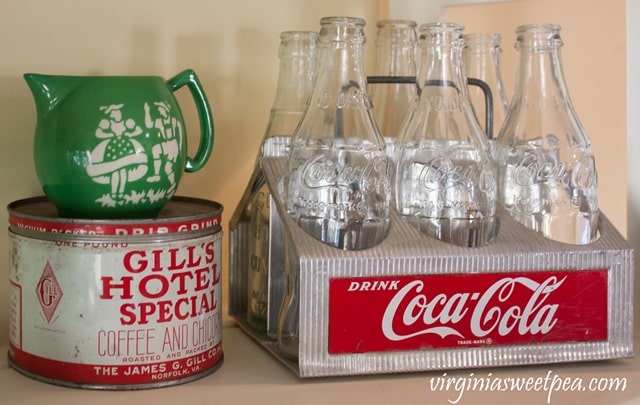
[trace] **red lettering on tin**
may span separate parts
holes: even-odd
[[[150,226],[146,228],[140,227],[115,228],[114,233],[116,235],[145,235],[162,234],[166,234],[170,232],[169,228],[165,226]]]
[[[165,323],[173,321],[174,319],[183,320],[198,317],[217,309],[215,290],[211,290],[204,293],[178,299],[174,301],[170,300],[161,300],[152,302],[130,303],[123,304],[121,307],[121,316],[120,320],[122,325],[135,325],[133,324],[145,325],[152,321],[159,323]]]
[[[54,284],[52,280],[44,279],[38,286],[38,294],[41,299],[42,306],[48,307],[52,305],[57,299],[59,294],[58,292],[59,288]]]
[[[170,284],[169,280],[165,277],[159,274],[151,274],[144,277],[140,280],[139,287],[139,293],[146,298],[152,299],[162,297],[166,295],[169,290]]]
[[[57,307],[63,295],[62,290],[55,275],[52,267],[49,262],[47,262],[36,288],[36,293],[47,322],[51,322]]]
[[[202,258],[202,257],[194,253],[196,249],[196,246],[190,246],[187,248],[188,254],[188,260],[187,267],[192,268],[199,266],[201,262]]]
[[[128,252],[125,254],[123,263],[126,270],[132,273],[139,273],[143,271],[147,268],[149,262],[145,259],[146,255],[146,252],[142,250],[134,250]]]
[[[212,267],[213,275],[214,279],[213,280],[213,284],[219,284],[221,275],[216,263]]]
[[[155,338],[155,329],[108,330],[100,329],[97,335],[97,354],[102,357],[108,356],[112,357],[117,356],[136,356],[154,354],[155,352],[151,350],[152,342]]]
[[[181,261],[178,260],[178,255],[179,249],[175,248],[177,249],[171,249],[169,250],[170,256],[170,265],[166,268],[169,270],[178,270],[183,269],[186,265],[186,258]]]
[[[149,258],[146,250],[133,250],[126,253],[123,260],[124,267],[129,272],[137,274],[148,270],[151,265],[151,271],[158,272],[166,269],[170,271],[181,270],[185,268],[191,268],[199,266],[204,258],[206,264],[212,263],[214,259],[213,241],[201,246],[189,246],[185,249],[177,248],[173,248],[166,250],[152,250]],[[202,251],[202,255],[197,251],[198,247]],[[166,260],[169,264],[164,264]]]
[[[209,243],[205,245],[205,256],[207,264],[213,262],[215,254],[214,251],[214,245],[213,243]]]
[[[135,303],[126,303],[121,305],[120,310],[121,318],[120,316],[120,321],[122,325],[132,325],[136,323],[136,313],[135,311],[136,307]]]
[[[144,302],[137,304],[139,319],[138,323],[142,325],[149,323],[148,318],[156,312],[156,304],[151,302]]]
[[[171,275],[171,282],[177,281],[178,287],[177,293],[181,295],[187,293],[189,288],[188,281],[194,278],[192,272],[187,271],[183,272],[175,273]]]
[[[164,251],[160,250],[154,250],[152,251],[153,257],[153,261],[154,265],[152,269],[152,271],[162,271],[161,258],[162,252]]]
[[[112,289],[119,289],[123,291],[118,298],[123,299],[129,299],[133,298],[131,291],[131,284],[133,280],[133,276],[124,276],[120,278],[120,283],[114,282],[114,278],[110,276],[104,276],[101,278],[102,282],[102,293],[100,296],[101,299],[113,299]]]
[[[209,287],[212,283],[215,284],[215,268],[213,271],[213,280],[210,280],[208,276],[209,274],[209,268],[202,268],[194,271],[194,277],[196,282],[195,285],[195,291],[200,291],[205,289]],[[216,267],[218,266],[213,266]]]
[[[220,273],[215,258],[215,241],[205,243],[178,247],[149,250],[132,250],[123,255],[123,267],[130,275],[123,276],[118,279],[110,276],[102,277],[102,299],[117,299],[128,300],[120,306],[120,324],[125,325],[143,325],[153,322],[163,323],[176,319],[180,320],[200,316],[217,308],[216,294],[212,288],[220,283]]]

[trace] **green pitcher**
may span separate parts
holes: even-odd
[[[214,140],[213,119],[207,98],[194,71],[186,70],[167,81],[157,76],[59,76],[28,73],[24,76],[34,96],[38,118],[35,132],[34,155],[36,172],[45,194],[57,208],[59,216],[73,218],[117,219],[130,218],[153,218],[175,193],[183,171],[194,172],[202,168],[212,152]],[[173,92],[186,85],[191,92],[199,115],[201,133],[199,146],[193,158],[187,157],[187,138],[182,114]]]

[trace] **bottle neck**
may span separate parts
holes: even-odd
[[[496,79],[499,68],[499,60],[501,52],[498,34],[489,34],[485,35],[479,34],[469,34],[464,36],[465,44],[463,51],[463,62],[467,73],[467,77],[472,77],[486,81],[489,79]]]
[[[313,32],[286,32],[281,35],[282,41],[279,50],[280,61],[277,88],[273,106],[273,110],[283,110],[291,112],[303,112],[312,87],[316,72],[317,60],[317,34]]]
[[[381,76],[416,76],[415,52],[416,42],[415,22],[409,21],[403,21],[390,20],[378,22],[378,34],[376,44],[376,61],[375,74]]]
[[[505,114],[507,107],[507,100],[501,74],[500,59],[502,52],[500,45],[500,38],[499,34],[468,34],[464,36],[465,44],[462,55],[463,63],[467,78],[474,78],[484,81],[490,88],[494,94],[492,94],[494,103],[494,112]]]
[[[420,40],[422,56],[418,78],[418,104],[411,113],[416,112],[417,122],[423,121],[420,125],[409,129],[411,136],[428,138],[432,140],[445,141],[444,145],[455,143],[483,150],[483,157],[486,147],[486,136],[483,132],[474,114],[462,65],[462,26],[456,24],[439,23],[421,25]]]
[[[364,24],[343,23],[339,21],[335,23],[323,24],[320,32],[319,43],[319,68],[311,96],[310,107],[326,107],[334,104],[339,108],[347,106],[352,102],[359,103],[361,98],[355,96],[366,94],[366,81],[363,50],[365,42],[364,29]]]
[[[262,152],[262,156],[285,156],[288,151],[289,142],[305,110],[317,68],[317,32],[304,32],[290,31],[281,33],[281,42],[279,50],[280,64],[277,88],[275,98],[271,110],[268,124],[265,132]]]
[[[303,112],[312,87],[314,76],[316,60],[311,58],[289,58],[285,60],[281,60],[276,94],[273,105],[273,109]]]
[[[569,99],[563,72],[560,51],[562,43],[557,31],[553,29],[544,29],[536,30],[532,28],[528,30],[519,31],[516,46],[518,58],[516,81],[513,99],[530,107],[535,106],[542,108],[548,105],[553,106],[557,109],[562,109]]]
[[[462,70],[462,59],[461,54],[462,50],[461,29],[446,27],[442,28],[437,24],[433,24],[437,27],[431,28],[423,29],[421,33],[420,45],[422,50],[422,58],[418,75],[418,88],[421,93],[426,90],[435,86],[454,89],[463,94],[466,94],[466,84],[464,80],[464,74]]]

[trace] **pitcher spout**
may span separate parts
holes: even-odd
[[[48,75],[32,73],[27,73],[23,75],[33,95],[38,115],[42,117],[55,110],[57,105],[74,89],[77,84],[77,78],[70,76],[66,76]]]

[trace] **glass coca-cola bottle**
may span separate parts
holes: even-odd
[[[415,83],[416,71],[416,63],[415,59],[417,39],[416,22],[408,20],[382,20],[377,23],[376,52],[376,60],[374,76],[379,82],[370,81],[368,85],[373,107],[374,118],[385,140],[387,147],[387,154],[392,158],[395,143],[399,129],[406,115],[416,96],[416,87]],[[402,81],[411,78],[410,82]]]
[[[293,137],[287,172],[284,179],[286,208],[293,221],[315,239],[333,247],[345,250],[358,250],[370,248],[380,243],[387,235],[390,223],[390,191],[389,168],[384,141],[373,118],[364,69],[363,47],[365,43],[364,19],[348,17],[325,17],[320,20],[318,72],[306,111]],[[278,342],[281,352],[293,358],[298,358],[299,336],[299,267],[292,252],[292,240],[285,243],[287,255],[291,256],[287,262],[288,284],[279,319]]]
[[[388,161],[384,141],[373,118],[364,67],[365,21],[359,18],[341,17],[326,17],[321,20],[319,40],[319,61],[318,72],[307,109],[293,137],[287,173],[285,177],[286,207],[289,214],[298,225],[317,240],[340,249],[357,250],[369,248],[379,243],[386,237],[389,227],[390,186]]]
[[[248,270],[248,283],[247,322],[254,330],[264,334],[267,328],[268,290],[268,272],[270,265],[270,208],[271,194],[266,184],[261,162],[262,157],[288,157],[291,137],[303,114],[316,72],[317,60],[317,33],[305,31],[285,31],[280,34],[279,56],[280,62],[276,94],[271,110],[268,123],[253,174],[242,198],[230,222],[231,245],[233,266]],[[286,282],[283,278],[282,285]]]
[[[463,50],[463,61],[466,77],[478,79],[486,83],[491,91],[493,104],[492,117],[492,123],[493,133],[488,133],[489,140],[495,138],[504,121],[508,105],[508,100],[502,78],[500,65],[502,50],[501,45],[501,36],[496,33],[472,33],[463,35],[465,43]],[[477,118],[481,125],[486,126],[486,114],[485,95],[478,86],[470,86],[468,90]]]
[[[518,55],[514,93],[502,128],[497,138],[496,158],[499,163],[499,200],[509,214],[519,222],[553,240],[573,244],[585,244],[595,241],[598,236],[598,191],[596,167],[590,141],[574,110],[567,88],[562,67],[560,50],[563,42],[560,36],[561,27],[554,24],[523,25],[517,28],[516,48]]]
[[[463,43],[462,36],[463,26],[451,23],[431,23],[420,26],[421,61],[417,79],[419,95],[401,129],[396,152],[396,170],[394,178],[395,203],[399,214],[409,223],[425,234],[446,242],[468,247],[482,246],[492,242],[498,233],[498,220],[496,214],[496,170],[489,152],[487,139],[475,116],[469,100],[466,78],[463,71],[461,55]]]

